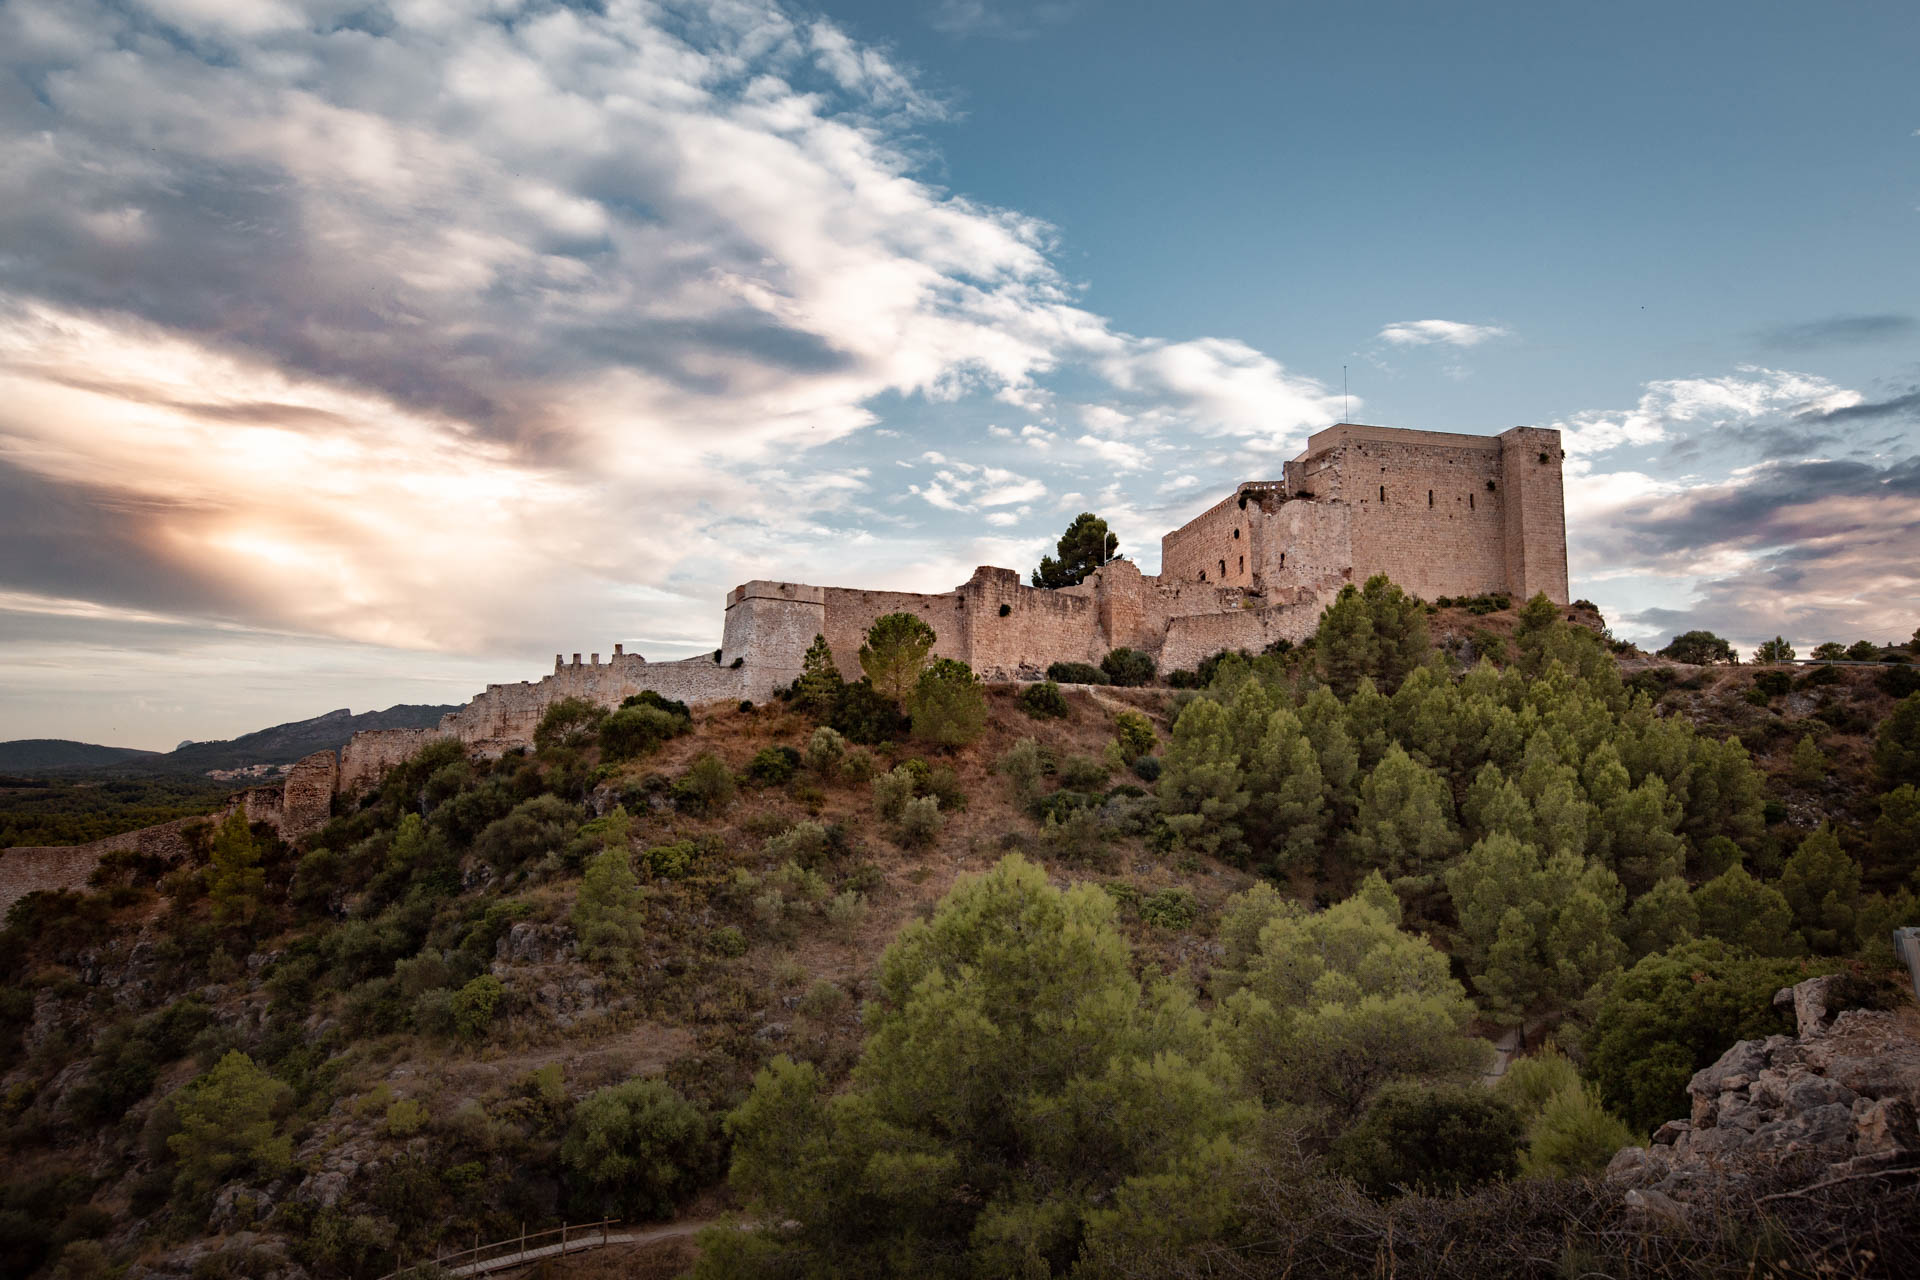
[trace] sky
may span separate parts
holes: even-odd
[[[453,0],[0,0],[0,738],[57,737],[161,749],[345,707],[463,702],[489,682],[539,678],[560,651],[687,657],[718,644],[725,591],[751,577],[939,592],[984,563],[1028,569],[1081,509],[1098,511],[1148,573],[1162,536],[1244,480],[1275,478],[1311,432],[1339,420],[1484,434],[1527,423],[1565,433],[1571,581],[1621,636],[1654,643],[1703,626],[1738,642],[1906,639],[1920,618],[1920,7],[1903,3],[1614,5],[898,0],[842,3]]]

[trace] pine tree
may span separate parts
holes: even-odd
[[[217,830],[213,841],[207,880],[214,922],[220,925],[242,927],[252,924],[259,913],[266,875],[261,866],[261,851],[252,836],[243,808],[236,806]]]
[[[1622,933],[1632,959],[1664,950],[1699,935],[1701,930],[1699,911],[1683,878],[1672,876],[1656,882],[1644,895],[1632,901]]]
[[[1859,865],[1843,851],[1835,834],[1824,825],[1803,840],[1787,861],[1780,878],[1778,889],[1792,911],[1794,922],[1812,950],[1821,954],[1839,954],[1853,950],[1858,941],[1856,915],[1860,897],[1861,873]]]
[[[1815,743],[1811,735],[1804,735],[1795,746],[1791,759],[1791,772],[1793,781],[1803,786],[1811,786],[1825,779],[1829,769],[1829,762]]]
[[[1247,764],[1246,781],[1249,798],[1246,823],[1250,846],[1256,855],[1270,858],[1276,870],[1308,864],[1317,856],[1327,831],[1324,785],[1316,756],[1296,714],[1284,707],[1271,713],[1263,736]]]
[[[1703,937],[1720,939],[1766,957],[1791,957],[1804,953],[1804,940],[1794,929],[1792,908],[1777,889],[1753,878],[1742,866],[1735,865],[1693,891]]]
[[[825,716],[830,712],[845,684],[834,660],[829,646],[823,635],[817,633],[803,659],[802,673],[795,682],[795,691],[801,704],[817,716]]]
[[[936,640],[936,632],[926,623],[911,613],[897,612],[880,616],[872,625],[858,655],[860,666],[876,690],[896,704],[902,704],[911,693],[927,663],[929,654]]]
[[[1617,969],[1625,949],[1614,934],[1625,896],[1617,880],[1603,867],[1568,851],[1544,857],[1536,847],[1497,833],[1479,841],[1444,876],[1460,923],[1461,954],[1486,1009],[1515,1021],[1543,1008],[1567,1008],[1603,977]]]
[[[1208,697],[1191,702],[1175,723],[1170,744],[1165,752],[1158,792],[1167,827],[1189,845],[1229,860],[1244,860],[1249,852],[1242,823],[1250,797],[1241,761],[1229,729],[1226,709]]]
[[[1437,869],[1441,862],[1459,849],[1459,836],[1452,817],[1451,795],[1445,781],[1437,773],[1415,761],[1395,742],[1361,786],[1357,813],[1349,842],[1358,866],[1382,869],[1391,877],[1423,874]]]

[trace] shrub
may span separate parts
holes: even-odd
[[[1528,1175],[1542,1177],[1593,1177],[1602,1174],[1614,1155],[1623,1147],[1638,1144],[1642,1138],[1624,1122],[1606,1110],[1595,1093],[1583,1084],[1577,1083],[1552,1095],[1529,1130],[1524,1169]]]
[[[840,780],[846,765],[848,756],[847,740],[841,733],[829,726],[821,725],[814,730],[802,755],[803,766],[827,782]]]
[[[237,1050],[228,1052],[210,1071],[188,1083],[174,1096],[172,1108],[176,1130],[165,1143],[179,1161],[178,1186],[190,1194],[210,1192],[242,1171],[265,1177],[275,1176],[291,1165],[292,1144],[278,1122],[291,1104],[291,1090]]]
[[[1791,690],[1793,681],[1790,673],[1782,671],[1765,671],[1757,674],[1754,683],[1754,689],[1763,694],[1768,699],[1786,694]]]
[[[1048,680],[1028,685],[1021,691],[1018,700],[1023,711],[1032,719],[1065,718],[1070,714],[1070,708],[1056,681]]]
[[[500,980],[490,974],[483,974],[471,980],[454,993],[450,1007],[455,1031],[462,1039],[477,1040],[492,1023],[505,990]]]
[[[1109,677],[1100,667],[1080,662],[1055,662],[1047,668],[1048,679],[1063,684],[1078,684],[1105,685],[1110,683]]]
[[[1518,1173],[1521,1122],[1514,1109],[1482,1088],[1471,1086],[1425,1086],[1409,1082],[1385,1085],[1368,1106],[1360,1121],[1334,1144],[1332,1163],[1371,1193],[1381,1197],[1402,1189],[1454,1193]]]
[[[1167,929],[1185,929],[1192,925],[1198,915],[1198,903],[1190,891],[1182,887],[1175,887],[1157,891],[1142,900],[1138,908],[1141,919],[1148,924]]]
[[[1880,657],[1880,647],[1869,641],[1861,640],[1849,645],[1846,651],[1847,658],[1851,660],[1865,662],[1877,661]]]
[[[690,730],[691,720],[652,706],[625,706],[606,717],[600,724],[598,731],[603,760],[622,761],[648,754],[666,741]]]
[[[572,928],[579,940],[582,957],[591,962],[624,969],[631,960],[632,952],[642,944],[645,938],[642,905],[645,896],[632,869],[628,850],[623,839],[618,845],[611,844],[590,861],[577,894],[571,917]]]
[[[970,668],[963,662],[943,658],[937,659],[920,674],[912,692],[910,709],[912,733],[917,738],[948,747],[960,746],[975,739],[985,727],[988,711],[984,688]]]
[[[1001,757],[994,767],[1008,779],[1009,787],[1017,804],[1025,804],[1036,794],[1045,771],[1041,748],[1035,739],[1024,738],[1015,742]]]
[[[868,745],[875,745],[895,738],[907,727],[907,719],[896,702],[877,690],[870,680],[863,679],[844,686],[834,703],[828,718],[829,725],[853,742]]]
[[[716,815],[722,813],[734,800],[737,788],[733,775],[722,760],[712,752],[705,752],[695,759],[680,779],[673,784],[671,793],[677,807],[686,812],[698,815]]]
[[[1778,636],[1757,646],[1753,661],[1759,664],[1772,664],[1791,663],[1796,659],[1796,653],[1792,645],[1785,641],[1783,637]]]
[[[710,949],[722,956],[731,958],[744,955],[747,949],[747,942],[741,930],[734,926],[728,925],[714,929],[708,936],[707,943]]]
[[[1728,641],[1709,631],[1694,630],[1676,636],[1658,654],[1673,661],[1704,665],[1737,663],[1737,657]]]
[[[1151,784],[1156,783],[1162,775],[1163,762],[1159,756],[1147,755],[1134,760],[1130,766],[1133,773],[1144,782]]]
[[[1100,667],[1111,683],[1117,686],[1145,686],[1153,683],[1156,673],[1156,662],[1150,654],[1128,648],[1122,647],[1110,651],[1102,660]]]
[[[653,690],[643,690],[622,700],[621,709],[642,708],[649,708],[661,711],[683,720],[691,720],[691,709],[684,701],[670,699]]]
[[[804,868],[811,869],[816,868],[826,861],[833,843],[828,830],[823,824],[810,820],[801,820],[783,833],[768,840],[764,851],[771,857],[783,862],[791,861]]]
[[[844,938],[852,936],[866,920],[869,907],[861,894],[852,890],[846,890],[837,894],[827,901],[824,908],[824,913],[829,925]]]
[[[1116,717],[1114,723],[1115,737],[1124,759],[1130,762],[1150,753],[1158,743],[1152,722],[1142,713],[1135,711],[1122,711]]]
[[[917,788],[917,780],[912,771],[903,765],[873,779],[872,788],[875,811],[882,820],[893,821],[898,819],[907,803],[914,798]]]
[[[700,1186],[712,1173],[711,1127],[705,1115],[661,1079],[634,1079],[591,1093],[575,1107],[559,1151],[574,1202],[590,1212],[635,1219],[668,1217],[679,1200]]]
[[[763,747],[751,759],[745,769],[745,775],[751,781],[762,786],[775,786],[783,784],[792,778],[800,766],[802,758],[801,753],[793,747],[782,745]]]
[[[1067,756],[1058,763],[1057,776],[1061,787],[1066,790],[1083,791],[1096,791],[1104,789],[1111,771],[1105,762],[1086,755],[1075,754]]]
[[[542,794],[522,803],[504,817],[488,825],[475,840],[474,851],[490,865],[497,874],[505,875],[533,860],[565,848],[579,830],[584,816],[579,808],[554,795]]]
[[[931,844],[944,825],[945,817],[940,811],[938,800],[930,795],[908,800],[900,809],[895,837],[903,847],[918,848]]]
[[[399,1099],[386,1108],[384,1119],[387,1135],[397,1139],[406,1139],[418,1133],[425,1127],[428,1117],[427,1107],[416,1099]]]
[[[599,726],[608,714],[606,709],[583,698],[569,697],[558,700],[547,708],[535,730],[534,741],[537,751],[584,747],[594,740]]]

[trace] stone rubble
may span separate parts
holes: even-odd
[[[1832,1015],[1828,1006],[1837,978],[1810,979],[1776,994],[1775,1005],[1793,1009],[1798,1033],[1739,1042],[1690,1080],[1691,1116],[1668,1122],[1653,1135],[1651,1146],[1624,1148],[1611,1161],[1606,1178],[1626,1187],[1627,1204],[1653,1216],[1673,1216],[1695,1191],[1735,1186],[1755,1172],[1793,1165],[1804,1169],[1808,1182],[1920,1168],[1920,1042],[1901,1028],[1893,1013],[1855,1010]]]

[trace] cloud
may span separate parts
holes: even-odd
[[[1464,348],[1475,346],[1492,339],[1510,336],[1510,331],[1502,327],[1436,319],[1389,323],[1380,330],[1377,339],[1399,346],[1422,346],[1438,344]]]
[[[1920,328],[1913,316],[1899,313],[1845,315],[1767,330],[1758,335],[1759,341],[1768,348],[1795,353],[1841,346],[1857,345],[1906,338]]]
[[[1815,407],[1802,412],[1799,416],[1806,421],[1830,423],[1897,417],[1920,419],[1920,388],[1905,394],[1874,402],[1861,402],[1828,408]]]
[[[930,25],[942,33],[959,37],[984,37],[1017,40],[1032,38],[1045,28],[1068,22],[1083,7],[1079,0],[1043,0],[1023,5],[990,3],[986,0],[935,0],[927,19]]]
[[[1743,365],[1736,374],[1713,378],[1658,380],[1647,384],[1633,410],[1582,411],[1550,425],[1561,431],[1569,458],[1590,458],[1619,448],[1669,442],[1692,430],[1717,428],[1750,431],[1765,418],[1811,412],[1823,414],[1857,401],[1859,396],[1815,375]]]
[[[1116,388],[1132,397],[1127,406],[1093,405],[1082,409],[1082,417],[1135,434],[1156,435],[1178,428],[1204,435],[1258,436],[1289,441],[1292,448],[1310,431],[1335,422],[1340,398],[1315,379],[1293,374],[1272,358],[1237,340],[1206,338],[1180,342],[1127,339],[1098,361],[1100,369]]]

